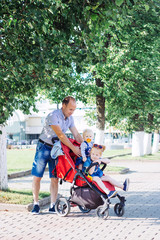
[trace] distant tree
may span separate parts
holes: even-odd
[[[143,130],[150,131],[154,129],[159,129],[160,90],[159,73],[159,31],[159,6],[157,1],[137,1],[138,4],[134,4],[129,7],[120,8],[121,14],[115,16],[114,21],[110,19],[107,23],[107,28],[104,27],[105,31],[100,33],[98,38],[98,31],[95,39],[90,37],[94,42],[88,40],[88,44],[94,44],[88,49],[89,54],[87,56],[92,64],[86,67],[91,73],[97,87],[96,91],[90,91],[95,96],[101,96],[100,106],[99,109],[103,109],[102,114],[99,112],[100,116],[103,116],[103,125],[101,125],[103,130],[105,120],[113,126],[122,122],[125,131],[138,131]],[[150,118],[153,115],[154,116],[152,122]],[[106,114],[106,118],[104,118],[104,111]]]

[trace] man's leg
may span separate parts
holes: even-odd
[[[51,198],[51,202],[49,210],[50,213],[55,213],[55,203],[57,199],[58,191],[58,178],[51,178],[50,188]]]
[[[60,179],[56,178],[51,178],[50,190],[51,196],[51,203],[55,203],[57,198],[58,192],[58,180]]]
[[[39,177],[33,176],[32,188],[33,196],[34,203],[38,203],[39,194],[40,188],[40,184],[41,178]]]

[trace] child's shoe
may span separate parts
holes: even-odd
[[[117,195],[117,191],[110,191],[108,195],[108,197],[109,199]]]
[[[124,191],[128,191],[130,181],[128,177],[124,182],[123,185],[123,189]]]

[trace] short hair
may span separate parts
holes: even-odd
[[[68,104],[70,101],[71,100],[75,102],[76,102],[75,98],[71,97],[72,96],[68,96],[64,98],[62,102],[62,104],[68,105]]]
[[[91,129],[85,129],[83,132],[83,137],[84,139],[84,135],[86,134],[86,132],[92,133],[94,138],[94,133]]]

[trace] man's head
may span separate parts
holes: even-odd
[[[64,98],[62,102],[62,111],[64,115],[66,118],[72,115],[74,112],[76,108],[76,101],[73,97],[69,96],[65,98]]]

